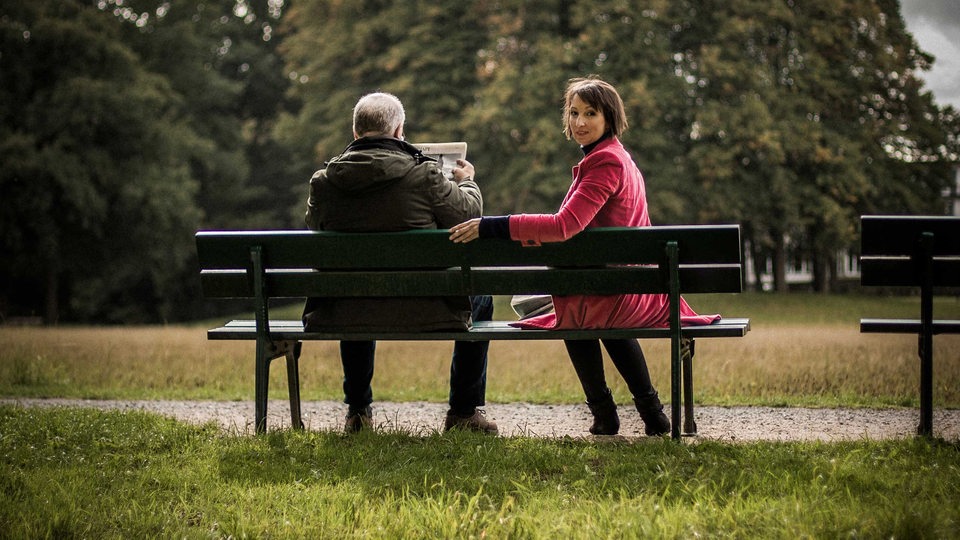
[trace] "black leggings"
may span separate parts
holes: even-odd
[[[613,363],[625,381],[635,400],[650,397],[656,392],[652,384],[646,362],[641,347],[636,339],[605,339],[601,340],[564,340],[572,363],[583,388],[588,403],[598,403],[607,399],[609,392],[605,379],[600,341],[602,342]]]

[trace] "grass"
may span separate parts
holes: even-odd
[[[613,538],[948,538],[960,535],[960,449],[956,444],[920,439],[831,443],[676,444],[668,439],[601,443],[575,439],[493,438],[465,432],[418,437],[397,433],[363,433],[349,438],[331,433],[280,431],[257,437],[235,436],[208,426],[192,426],[144,413],[0,406],[0,536],[7,538]]]
[[[915,407],[918,403],[919,374],[915,335],[860,335],[858,327],[859,316],[916,317],[917,298],[901,297],[743,294],[694,297],[688,300],[699,311],[751,317],[752,331],[743,339],[702,339],[697,341],[694,374],[697,402],[714,405],[798,405],[820,407]],[[253,392],[253,342],[206,341],[205,328],[219,322],[188,326],[92,328],[84,327],[22,328],[0,327],[0,396],[124,399],[188,399],[251,400]],[[583,400],[581,390],[561,342],[492,342],[486,395],[489,402],[577,403]],[[374,388],[376,400],[400,401],[425,400],[443,403],[447,396],[451,343],[380,342]],[[341,399],[341,372],[337,343],[312,342],[305,344],[301,364],[302,397],[306,400]],[[960,408],[960,335],[934,338],[936,407]],[[660,339],[642,342],[656,387],[668,395],[669,381],[668,343]],[[954,297],[937,297],[935,314],[942,318],[960,318],[960,302]],[[282,363],[275,363],[271,375],[271,396],[280,399],[286,396],[286,378]],[[607,364],[608,380],[618,400],[629,401],[629,393],[611,365]],[[299,305],[275,310],[274,316],[295,318]],[[498,317],[510,310],[502,301],[497,307]]]
[[[0,405],[0,538],[700,538],[955,538],[960,534],[960,446],[955,442],[911,438],[891,441],[722,443],[711,441],[553,439],[489,437],[468,433],[413,435],[400,432],[369,432],[349,437],[330,432],[274,431],[255,437],[206,426],[190,425],[148,413]],[[753,330],[745,339],[698,340],[695,365],[698,402],[713,404],[916,407],[917,397],[916,337],[858,334],[859,316],[915,317],[916,298],[747,294],[735,296],[687,298],[697,310],[752,318]],[[0,328],[0,396],[253,400],[253,343],[208,342],[203,325],[111,328]],[[487,401],[579,402],[583,398],[560,342],[494,343],[491,348]],[[449,343],[380,343],[375,388],[377,400],[445,400],[449,365]],[[340,399],[340,374],[336,344],[308,343],[301,364],[304,399]],[[960,336],[935,337],[935,407],[960,407]],[[666,343],[643,343],[657,386],[669,389]],[[935,307],[938,318],[960,318],[958,299],[942,296]],[[271,376],[272,398],[286,397],[284,369],[277,365]],[[620,400],[629,397],[611,368],[607,376]],[[298,305],[277,309],[274,315],[296,317]]]

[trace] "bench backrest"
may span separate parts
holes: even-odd
[[[934,216],[861,216],[861,284],[869,286],[924,286],[924,279],[930,279],[929,287],[960,287],[960,217]],[[929,272],[924,269],[929,265]]]
[[[196,236],[203,292],[209,298],[241,298],[265,295],[271,298],[317,296],[338,297],[471,295],[480,294],[584,294],[669,293],[670,251],[674,254],[681,293],[741,292],[740,225],[719,225],[589,229],[564,242],[526,248],[513,240],[483,239],[464,244],[452,244],[447,230],[423,230],[389,233],[345,233],[302,231],[201,231]]]

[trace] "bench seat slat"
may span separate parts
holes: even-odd
[[[860,331],[863,333],[893,333],[918,334],[921,330],[921,321],[918,319],[888,319],[864,318],[860,320]],[[960,320],[935,320],[932,321],[932,328],[933,334],[953,334],[960,333]]]
[[[519,329],[508,325],[506,321],[477,322],[469,332],[304,332],[301,320],[277,320],[270,322],[271,337],[277,341],[291,340],[316,341],[361,340],[412,341],[446,341],[461,340],[472,341],[495,340],[515,340],[629,338],[645,339],[670,337],[668,328],[542,330]],[[683,336],[691,338],[732,337],[744,337],[750,328],[749,319],[741,318],[726,318],[710,325],[683,327]],[[254,320],[233,320],[221,327],[209,330],[208,335],[209,340],[256,340],[256,324]]]

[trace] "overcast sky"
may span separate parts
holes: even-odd
[[[925,87],[933,92],[936,101],[940,106],[951,105],[960,111],[960,0],[901,0],[901,12],[906,22],[908,30],[912,34],[922,50],[936,57],[932,70],[919,74],[926,82]]]

